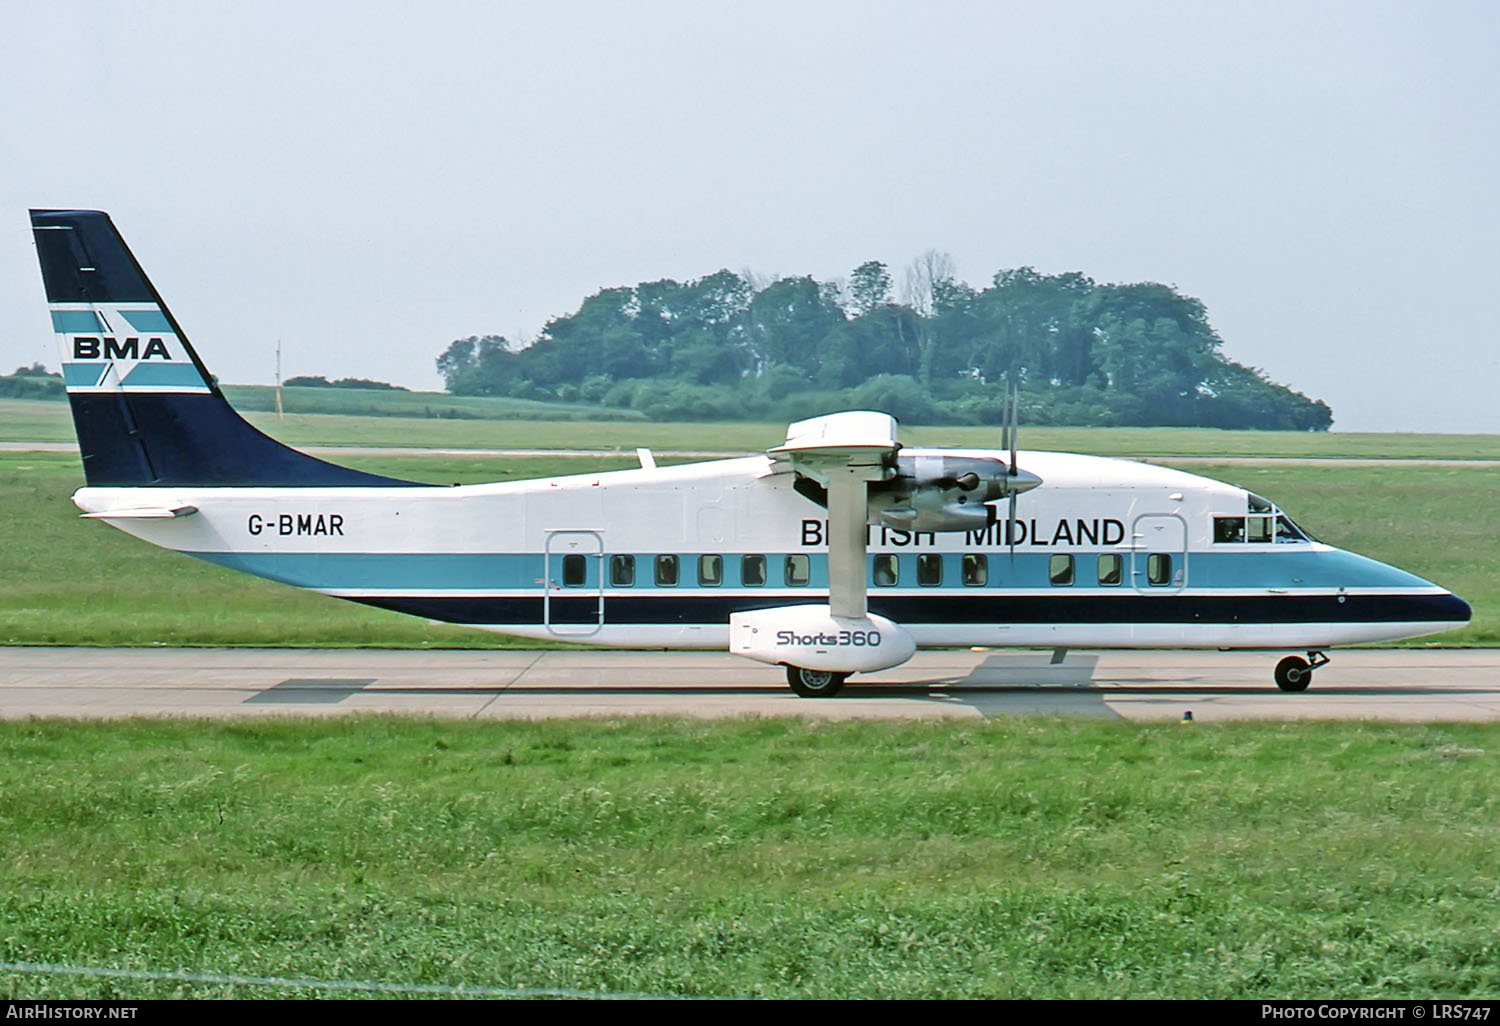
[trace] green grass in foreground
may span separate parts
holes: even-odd
[[[76,455],[63,453],[0,453],[0,614],[0,644],[195,645],[311,645],[489,647],[498,644],[538,645],[368,608],[255,579],[149,546],[102,524],[80,519],[68,496],[83,483]],[[1475,607],[1470,627],[1429,640],[1448,645],[1500,643],[1500,547],[1493,545],[1490,511],[1500,507],[1500,473],[1491,468],[1428,466],[1401,468],[1226,464],[1188,467],[1194,472],[1235,482],[1276,500],[1320,539],[1404,568],[1456,591]],[[371,456],[347,461],[374,472],[437,483],[504,480],[636,465],[634,458]]]
[[[1500,725],[1247,724],[1185,727],[1029,719],[933,724],[815,724],[789,720],[488,723],[361,719],[0,724],[0,819],[8,842],[0,871],[0,960],[144,970],[656,994],[836,997],[1479,997],[1500,989],[1495,917],[1500,895],[1500,801],[1494,788]],[[0,974],[5,997],[270,996],[266,988]]]
[[[785,438],[785,423],[676,423],[525,419],[451,420],[421,417],[361,416],[321,413],[294,413],[278,419],[274,413],[246,411],[247,418],[263,431],[288,444],[410,446],[449,448],[576,448],[632,451],[636,446],[701,451],[760,452]],[[1240,456],[1338,458],[1500,459],[1500,435],[1270,432],[1183,428],[1105,428],[1023,427],[1022,443],[1025,448],[1126,456]],[[72,442],[75,438],[67,403],[0,399],[0,440]],[[909,445],[999,447],[998,427],[901,426],[901,437]],[[412,401],[410,393],[352,392],[355,397],[407,396]],[[521,401],[454,399],[458,402],[500,403]],[[337,389],[302,389],[309,392],[345,392]],[[564,413],[577,417],[578,410],[569,406]]]

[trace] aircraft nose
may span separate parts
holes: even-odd
[[[1438,598],[1440,607],[1446,615],[1442,618],[1455,622],[1470,622],[1472,615],[1472,610],[1470,604],[1460,597],[1450,592],[1446,592]]]

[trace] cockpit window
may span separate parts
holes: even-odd
[[[1213,516],[1213,540],[1214,544],[1251,543],[1290,543],[1313,541],[1312,537],[1273,505],[1257,495],[1247,493],[1250,516]]]
[[[1311,537],[1290,519],[1284,515],[1277,515],[1275,532],[1276,542],[1290,542],[1311,541]]]
[[[1272,516],[1251,516],[1247,518],[1248,522],[1247,540],[1252,543],[1264,543],[1272,540],[1271,528]]]
[[[1238,543],[1244,541],[1246,517],[1241,517],[1216,516],[1214,520],[1214,543]]]

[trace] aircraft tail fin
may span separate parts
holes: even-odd
[[[249,424],[229,404],[105,212],[82,210],[31,210],[31,221],[88,485],[93,486],[392,486],[411,484],[327,463],[281,444]]]

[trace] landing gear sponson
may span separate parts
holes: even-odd
[[[1014,440],[1017,399],[1010,395],[1010,461],[992,454],[901,456],[894,417],[871,411],[853,411],[799,421],[789,426],[786,443],[768,451],[772,473],[794,473],[797,491],[827,509],[828,601],[731,612],[729,651],[750,659],[786,666],[789,686],[801,697],[825,697],[835,695],[851,672],[874,672],[903,664],[916,650],[915,640],[903,625],[869,611],[867,599],[867,526],[877,522],[914,532],[965,532],[992,528],[998,516],[993,500],[1009,497],[1011,522],[1015,519],[1017,494],[1041,485],[1040,477],[1017,469]]]
[[[1313,671],[1329,662],[1329,657],[1322,651],[1308,651],[1306,660],[1298,656],[1289,656],[1279,661],[1275,668],[1274,675],[1277,685],[1283,692],[1301,692],[1306,690],[1311,681]]]

